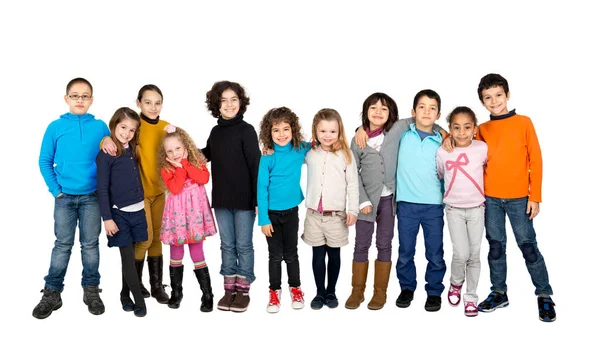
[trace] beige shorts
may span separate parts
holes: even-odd
[[[314,247],[326,245],[330,247],[341,247],[348,244],[348,228],[346,225],[346,213],[342,211],[329,215],[330,214],[324,215],[311,209],[307,209],[304,226],[304,232],[301,237],[304,242],[309,245]]]

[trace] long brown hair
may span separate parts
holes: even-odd
[[[350,164],[352,160],[352,154],[347,141],[343,124],[342,119],[339,113],[333,109],[326,108],[319,110],[313,119],[312,128],[312,139],[314,144],[313,149],[317,146],[321,144],[317,138],[317,127],[320,122],[324,120],[327,121],[337,121],[339,129],[339,135],[338,140],[334,143],[332,147],[331,152],[342,151],[344,155],[347,164]]]
[[[259,140],[265,149],[273,149],[272,129],[273,125],[283,122],[289,123],[292,133],[292,146],[297,149],[299,149],[304,139],[302,133],[300,121],[297,115],[287,107],[281,107],[277,108],[274,108],[268,111],[263,117],[260,123],[260,127]]]
[[[133,137],[129,143],[129,148],[135,161],[138,161],[137,147],[139,142],[140,126],[141,124],[140,117],[135,111],[128,107],[122,107],[116,110],[109,122],[110,137],[117,147],[117,151],[116,156],[122,155],[125,151],[124,147],[116,137],[115,133],[117,125],[126,119],[130,119],[136,122],[137,124],[136,130]]]
[[[171,133],[167,132],[163,137],[161,144],[158,151],[158,164],[159,174],[161,169],[165,169],[170,171],[174,170],[173,166],[166,160],[167,155],[164,147],[164,143],[167,138],[175,137],[180,140],[187,151],[188,155],[187,159],[192,166],[199,167],[204,167],[200,163],[199,155],[199,151],[196,146],[194,142],[186,131],[179,127],[174,127],[177,129]]]

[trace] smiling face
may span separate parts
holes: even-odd
[[[240,107],[240,100],[237,94],[231,89],[228,89],[222,92],[221,98],[220,115],[225,119],[232,119],[236,117],[239,111]]]
[[[178,137],[167,137],[164,141],[164,147],[167,158],[168,158],[176,162],[180,162],[183,158],[186,151],[185,147],[181,141]]]
[[[136,103],[142,114],[151,119],[156,119],[160,115],[163,105],[162,100],[162,96],[158,92],[151,90],[147,90],[143,93],[141,101],[136,99]]]
[[[115,132],[115,136],[120,143],[124,145],[128,144],[132,140],[135,135],[136,131],[138,127],[138,122],[132,119],[128,118],[124,118],[123,120],[116,125]]]
[[[93,101],[92,91],[88,85],[84,83],[74,83],[70,88],[64,98],[69,107],[69,112],[76,115],[81,115],[86,114]]]
[[[440,115],[439,110],[439,106],[436,100],[428,97],[429,96],[421,96],[417,102],[416,108],[412,110],[412,115],[415,119],[415,125],[417,129],[428,132],[432,132],[433,125]]]
[[[467,114],[463,113],[459,113],[454,115],[452,119],[452,123],[450,125],[450,133],[455,142],[456,147],[468,147],[471,143],[474,136],[476,130],[476,126],[471,116]]]
[[[389,108],[385,105],[382,104],[381,100],[379,100],[374,105],[369,106],[367,115],[369,122],[370,130],[375,130],[385,125],[389,117]]]
[[[333,144],[337,142],[339,138],[339,126],[337,121],[335,120],[330,121],[326,120],[321,120],[317,125],[316,130],[317,140],[320,142],[321,146],[324,150],[331,150]]]
[[[279,146],[284,146],[288,144],[292,139],[292,130],[290,124],[286,122],[281,122],[272,124],[271,134],[273,142]]]
[[[492,116],[498,116],[508,114],[507,103],[510,97],[510,92],[507,94],[502,86],[494,86],[481,91],[482,99],[482,103],[486,109],[490,112]]]

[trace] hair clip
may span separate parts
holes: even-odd
[[[176,131],[176,127],[170,124],[166,126],[165,125],[164,130],[168,133],[174,133]]]

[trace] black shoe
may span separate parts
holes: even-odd
[[[441,305],[442,301],[440,296],[435,296],[429,295],[426,300],[425,306],[425,310],[431,312],[439,311],[441,309]]]
[[[135,260],[135,264],[138,277],[138,279],[142,295],[145,299],[150,297],[150,293],[145,287],[142,282],[142,273],[143,271],[144,261],[143,259],[141,260]]]
[[[175,267],[169,266],[170,273],[171,287],[171,296],[168,302],[168,307],[175,309],[179,308],[183,295],[182,290],[182,286],[183,272],[184,268],[182,264],[182,266]]]
[[[200,310],[202,312],[210,312],[213,310],[214,296],[212,292],[212,288],[211,283],[208,267],[205,267],[200,269],[195,269],[194,272],[199,283],[202,293],[201,303]]]
[[[144,301],[141,305],[135,305],[133,311],[135,316],[138,317],[142,317],[146,316],[147,312],[147,309]]]
[[[98,286],[89,286],[84,288],[84,292],[83,301],[88,307],[88,311],[92,314],[97,315],[103,314],[105,311],[105,307],[101,299],[99,294],[101,291]]]
[[[491,312],[497,309],[497,308],[501,308],[505,307],[509,305],[509,301],[506,293],[503,294],[495,291],[492,291],[485,300],[478,305],[478,310],[482,312]]]
[[[129,294],[127,295],[121,295],[120,297],[120,301],[122,305],[122,309],[127,312],[128,312],[134,311],[134,303],[132,299],[130,298]]]
[[[549,295],[548,297],[538,297],[539,319],[544,322],[552,322],[556,320],[556,313],[554,308],[555,304]]]
[[[312,309],[317,310],[321,309],[323,307],[325,299],[324,297],[320,295],[316,295],[314,299],[312,300],[310,305]]]
[[[150,290],[151,296],[155,298],[158,303],[165,304],[169,303],[169,297],[164,288],[163,281],[163,258],[161,254],[161,256],[147,257],[149,271],[151,292]]]
[[[324,305],[325,305],[330,308],[334,308],[338,307],[339,303],[339,302],[335,294],[327,294],[324,300]]]
[[[32,314],[34,318],[40,319],[44,319],[51,315],[54,310],[59,310],[62,306],[62,302],[60,292],[54,290],[48,289],[44,289],[40,291],[44,293],[38,305],[34,309]]]
[[[405,308],[409,307],[414,297],[414,291],[406,289],[404,289],[399,296],[396,301],[396,306],[400,308]]]

